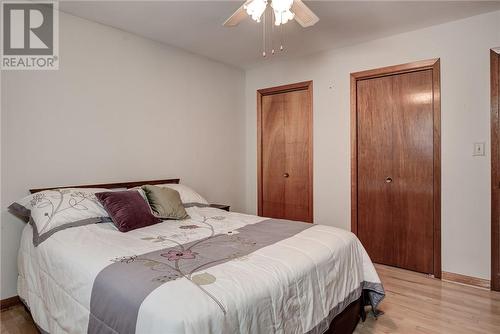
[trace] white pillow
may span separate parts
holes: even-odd
[[[94,193],[109,191],[108,189],[91,188],[70,188],[66,189],[58,189],[42,191],[28,196],[9,206],[9,211],[28,222],[33,226],[33,242],[36,247],[56,232],[67,228],[97,223],[101,222],[103,218],[109,217],[108,213],[96,198]]]
[[[181,200],[183,204],[198,204],[207,205],[209,204],[207,200],[205,198],[195,191],[187,186],[182,184],[163,184],[162,187],[168,187],[177,191],[180,195]]]

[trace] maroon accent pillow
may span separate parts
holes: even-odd
[[[153,225],[162,221],[153,215],[148,204],[138,191],[115,191],[111,192],[106,192],[96,193],[95,195],[99,201],[104,207],[109,214],[114,224],[120,232],[125,232],[139,228]]]

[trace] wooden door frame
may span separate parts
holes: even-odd
[[[490,74],[491,112],[491,290],[500,291],[500,261],[499,257],[500,249],[500,209],[499,205],[500,195],[500,191],[498,181],[500,177],[500,168],[498,159],[499,155],[499,143],[500,135],[499,131],[500,113],[499,99],[500,91],[499,65],[500,49],[497,53],[494,49],[490,49]]]
[[[432,69],[433,77],[433,149],[434,153],[433,162],[434,184],[434,192],[433,215],[434,220],[433,261],[433,275],[437,278],[441,278],[441,172],[441,108],[440,85],[440,58],[432,59],[357,72],[350,75],[351,107],[351,217],[351,231],[357,235],[358,233],[358,201],[357,194],[358,190],[357,179],[357,136],[357,81],[374,78],[425,70]]]
[[[313,144],[313,80],[262,89],[257,90],[257,174],[258,196],[258,215],[262,217],[263,207],[263,198],[262,194],[263,190],[262,179],[262,101],[263,96],[304,90],[308,92],[308,97],[310,102],[308,107],[309,119],[309,152],[310,152],[308,161],[309,171],[309,204],[310,212],[307,223],[313,223]]]

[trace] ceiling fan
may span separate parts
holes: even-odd
[[[226,20],[223,25],[227,27],[232,27],[236,26],[247,17],[247,15],[257,22],[259,22],[268,5],[268,3],[273,10],[274,14],[274,24],[277,26],[284,24],[293,19],[294,19],[303,27],[308,27],[312,26],[318,22],[319,18],[304,4],[302,0],[247,0],[242,6],[237,9],[235,13]]]

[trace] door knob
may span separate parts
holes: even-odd
[[[393,179],[391,177],[387,177],[385,180],[386,183],[392,183]]]
[[[285,173],[284,172],[283,177],[288,178],[289,177],[289,173]]]

